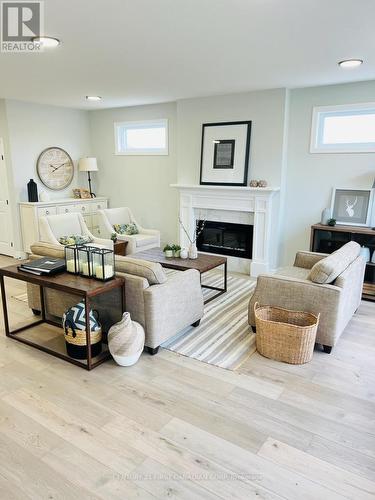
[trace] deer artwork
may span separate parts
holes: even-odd
[[[354,215],[354,208],[356,205],[358,200],[357,196],[352,204],[351,202],[350,204],[349,200],[346,200],[346,210],[345,210],[349,217],[353,217]]]

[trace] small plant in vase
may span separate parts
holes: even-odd
[[[171,245],[167,244],[164,248],[163,251],[165,255],[166,258],[170,258],[173,257],[173,249]]]
[[[334,227],[336,224],[336,219],[332,218],[328,220],[327,225],[330,226]]]
[[[197,259],[198,257],[198,253],[197,249],[196,242],[200,234],[203,232],[206,221],[207,220],[196,220],[195,229],[195,233],[193,238],[190,237],[189,233],[182,222],[181,218],[179,216],[179,221],[180,225],[188,239],[190,243],[189,249],[188,252],[188,257],[191,259]]]
[[[177,258],[180,258],[181,246],[176,244],[173,244],[172,247],[173,252],[173,256]]]
[[[115,232],[111,234],[111,239],[115,244],[117,241],[117,232],[116,234]]]

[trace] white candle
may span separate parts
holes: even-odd
[[[96,277],[100,279],[107,279],[113,276],[114,272],[113,269],[113,265],[108,264],[104,266],[104,278],[103,275],[103,269],[101,265],[98,265],[95,270]]]
[[[74,259],[68,259],[66,263],[66,268],[68,272],[75,273],[75,263]]]
[[[87,262],[82,262],[81,271],[83,275],[88,276],[90,275],[89,270],[89,263]]]

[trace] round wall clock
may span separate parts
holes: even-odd
[[[37,172],[40,179],[43,184],[50,189],[55,190],[61,190],[67,187],[72,182],[74,174],[74,165],[72,159],[66,151],[58,147],[50,147],[42,151],[37,160]]]

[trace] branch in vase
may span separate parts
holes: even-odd
[[[192,241],[192,240],[189,235],[189,234],[184,225],[182,221],[180,215],[179,218],[179,223],[188,239],[190,243],[192,243],[196,240]]]

